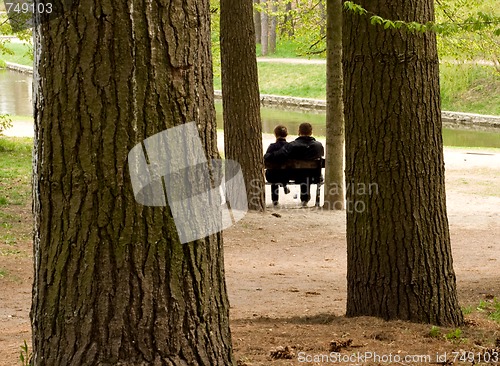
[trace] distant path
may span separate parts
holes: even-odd
[[[261,57],[257,57],[257,62],[264,63],[275,63],[298,64],[306,64],[325,65],[327,60],[321,59],[311,59],[289,58],[275,58]],[[457,64],[471,64],[491,66],[497,66],[493,61],[483,60],[467,60],[463,61],[455,60],[440,60],[440,63]]]
[[[275,58],[257,57],[257,62],[277,63],[298,64],[319,64],[321,65],[326,64],[326,60],[318,59],[310,59],[288,58]]]

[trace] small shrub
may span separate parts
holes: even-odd
[[[495,300],[493,305],[493,309],[489,315],[489,318],[497,322],[500,322],[500,300],[496,299]]]
[[[448,340],[460,340],[462,337],[462,331],[458,328],[446,334],[445,337]]]
[[[429,333],[429,337],[436,338],[440,336],[441,332],[439,328],[440,327],[434,326],[433,325]]]
[[[474,310],[473,306],[467,306],[463,308],[462,307],[462,311],[464,315],[470,315],[473,311]]]
[[[21,349],[19,358],[22,366],[29,366],[31,363],[31,357],[32,355],[30,351],[29,350],[26,340],[24,340],[24,344],[21,346],[20,347]]]
[[[9,115],[6,115],[0,114],[0,136],[1,136],[3,131],[11,127],[12,127],[12,122],[8,116]]]

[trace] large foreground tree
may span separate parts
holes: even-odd
[[[413,33],[403,29],[384,30],[382,26],[371,25],[369,17],[347,12],[344,24],[344,86],[346,138],[348,281],[347,316],[366,315],[438,324],[459,325],[464,321],[457,299],[455,274],[453,267],[446,207],[438,63],[435,34],[431,33]],[[369,11],[384,18],[423,23],[434,19],[434,0],[387,1],[381,0],[357,2]]]
[[[206,156],[217,157],[210,45],[209,0],[155,1],[132,0],[127,2],[105,0],[81,2],[77,8],[51,20],[37,16],[35,30],[35,70],[34,235],[35,272],[32,309],[33,365],[61,366],[112,365],[233,365],[228,318],[228,303],[223,271],[222,236],[218,234],[181,245],[169,207],[144,207],[135,201],[127,161],[129,151],[146,138],[168,128],[193,121],[197,124]]]
[[[220,32],[221,36],[221,64],[223,104],[225,158],[234,160],[241,164],[246,185],[248,205],[250,210],[265,210],[265,190],[263,158],[262,131],[260,112],[260,103],[255,42],[255,30],[253,22],[253,13],[252,0],[221,0]],[[264,0],[260,2],[265,4]]]

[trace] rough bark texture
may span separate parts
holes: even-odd
[[[324,193],[324,208],[331,210],[342,210],[344,206],[344,126],[343,96],[342,91],[343,86],[342,63],[342,0],[327,0],[327,75],[326,98],[327,107],[326,110],[326,161]]]
[[[268,0],[261,0],[260,2],[263,9],[261,12],[261,55],[263,56],[267,56],[268,52],[269,42],[269,27],[268,6]]]
[[[260,11],[259,11],[254,8],[254,21],[255,35],[256,43],[259,44],[261,43],[261,15]],[[253,0],[254,4],[258,5],[260,4],[260,0]]]
[[[344,27],[344,88],[346,136],[347,227],[348,259],[348,287],[347,316],[366,315],[438,324],[459,325],[464,321],[457,299],[455,274],[453,268],[445,196],[445,184],[440,106],[438,63],[435,35],[431,33],[414,34],[404,30],[384,30],[382,26],[370,26],[368,17],[346,12]],[[382,0],[363,0],[358,4],[386,19],[426,22],[434,19],[433,0],[388,1]]]
[[[225,157],[236,161],[241,164],[246,186],[249,210],[265,210],[265,186],[263,168],[262,128],[260,114],[260,104],[256,58],[254,29],[252,19],[252,0],[221,0],[221,60],[224,130]]]
[[[133,0],[124,2],[104,0],[85,2],[75,11],[50,21],[37,17],[35,31],[35,67],[34,238],[35,273],[32,304],[33,366],[131,365],[233,365],[228,318],[228,302],[224,278],[222,235],[213,235],[193,243],[180,245],[169,207],[144,207],[135,202],[127,162],[128,151],[147,137],[173,126],[192,121],[196,122],[208,157],[217,157],[210,46],[209,0],[186,0],[165,2]]]

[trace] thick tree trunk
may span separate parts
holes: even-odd
[[[247,193],[248,206],[250,210],[265,210],[265,191],[262,137],[262,128],[260,114],[260,103],[255,44],[254,28],[252,22],[252,4],[251,0],[236,1],[232,0],[221,0],[221,54],[224,132],[225,158],[237,161],[242,167]]]
[[[267,56],[268,54],[269,42],[269,29],[268,4],[268,0],[261,0],[261,5],[263,9],[261,13],[261,55],[263,56]]]
[[[327,75],[326,98],[327,103],[326,116],[326,162],[324,192],[324,209],[333,210],[342,210],[344,206],[344,125],[342,90],[343,86],[342,63],[342,0],[327,0]]]
[[[447,217],[440,104],[438,58],[434,33],[416,34],[403,30],[384,30],[382,26],[371,26],[368,17],[346,12],[344,27],[344,85],[346,137],[347,227],[348,259],[348,287],[347,316],[366,315],[438,324],[459,325],[464,321],[457,299],[455,274],[453,268]],[[358,4],[386,19],[399,19],[423,23],[434,20],[433,0],[387,1],[377,0],[373,1],[363,0]]]
[[[277,18],[278,6],[276,1],[273,1],[271,6],[272,12],[270,19],[269,40],[269,53],[273,55],[276,51],[277,33]]]
[[[51,20],[37,17],[35,29],[35,100],[34,211],[35,218],[34,241],[35,272],[32,309],[33,349],[33,366],[130,365],[233,365],[228,318],[228,303],[224,277],[222,234],[212,235],[196,242],[181,245],[169,207],[145,207],[135,201],[126,157],[132,147],[152,135],[175,125],[195,120],[208,158],[217,156],[210,46],[209,0],[185,0],[181,6],[175,2],[169,4],[132,0],[128,2],[91,1],[79,4],[79,10]]]
[[[259,11],[254,8],[253,14],[254,20],[255,35],[256,43],[259,44],[261,43],[261,15],[260,11]],[[254,4],[260,4],[260,0],[253,0]]]

